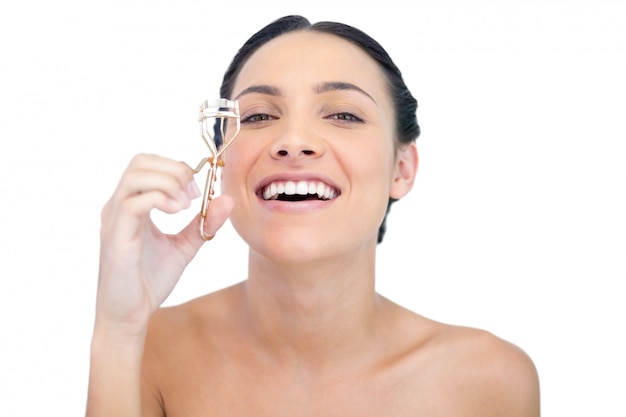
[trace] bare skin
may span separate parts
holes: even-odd
[[[101,262],[87,416],[481,416],[537,417],[539,413],[538,377],[532,361],[517,347],[482,330],[451,326],[432,321],[399,306],[375,293],[376,232],[384,214],[388,197],[401,198],[411,190],[419,161],[415,145],[395,146],[393,108],[382,72],[366,53],[345,40],[327,34],[296,32],[280,36],[258,49],[243,67],[233,88],[242,110],[242,132],[227,150],[222,182],[223,195],[211,201],[205,227],[206,235],[214,234],[228,217],[249,246],[248,277],[237,285],[175,307],[159,308],[203,243],[196,219],[177,236],[165,236],[150,222],[149,213],[154,208],[173,214],[187,207],[198,195],[189,167],[155,155],[138,155],[131,163],[103,211]],[[322,182],[336,193],[332,198],[290,202],[261,197],[270,184],[291,181]]]
[[[315,353],[298,354],[295,343],[276,349],[276,340],[267,340],[244,319],[248,311],[237,308],[246,305],[246,282],[217,293],[197,299],[186,305],[161,311],[156,316],[150,331],[144,369],[144,400],[146,416],[382,416],[539,416],[539,408],[535,369],[528,357],[516,347],[483,331],[444,325],[416,315],[379,296],[374,299],[376,320],[370,331],[359,340],[353,331],[336,335],[336,340],[316,342]],[[223,317],[236,318],[225,323]]]

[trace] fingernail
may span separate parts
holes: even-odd
[[[201,195],[200,190],[194,180],[192,180],[187,184],[186,188],[186,192],[188,196],[192,199],[199,197]]]

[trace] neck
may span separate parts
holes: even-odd
[[[258,343],[283,359],[310,363],[315,365],[345,362],[346,356],[351,356],[364,347],[374,334],[376,314],[382,303],[375,291],[375,269],[374,252],[358,255],[347,263],[345,257],[340,261],[315,262],[292,264],[275,264],[253,252],[250,256],[250,275],[244,286],[246,301],[246,322]]]

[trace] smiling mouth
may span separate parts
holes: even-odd
[[[275,181],[262,188],[261,195],[264,200],[269,200],[290,201],[295,202],[309,200],[331,200],[337,197],[339,194],[338,190],[320,181]]]

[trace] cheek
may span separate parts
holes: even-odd
[[[244,158],[246,154],[238,151],[234,144],[226,150],[224,155],[225,165],[221,170],[220,177],[220,194],[228,194],[234,201],[234,207],[229,217],[235,229],[239,231],[239,225],[242,224],[242,219],[246,218],[249,211],[249,202],[247,196],[246,171],[247,162]]]
[[[383,188],[387,190],[390,184],[394,166],[394,156],[392,147],[380,143],[372,142],[368,145],[362,144],[350,150],[348,155],[344,159],[346,165],[349,172],[355,173],[357,177],[367,181],[369,186],[378,189]]]
[[[247,163],[245,158],[246,154],[239,149],[236,144],[233,143],[224,153],[224,158],[225,164],[221,171],[221,181],[223,193],[233,194],[237,188],[241,186],[244,181],[243,174],[243,170]]]
[[[240,135],[228,148],[224,154],[225,165],[222,169],[222,190],[234,196],[238,193],[242,194],[247,192],[247,187],[251,185],[246,182],[252,170],[262,151],[260,141],[253,141],[251,138]]]

